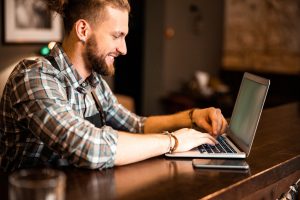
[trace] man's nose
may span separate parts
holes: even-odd
[[[127,53],[127,48],[125,39],[123,40],[122,40],[117,48],[117,51],[122,55],[126,55]]]

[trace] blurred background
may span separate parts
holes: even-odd
[[[201,107],[214,106],[222,109],[226,117],[230,116],[243,74],[246,71],[271,79],[271,84],[265,107],[271,107],[294,101],[299,101],[300,97],[300,0],[206,0],[131,0],[132,11],[130,17],[130,30],[127,39],[128,54],[117,59],[115,77],[106,78],[114,92],[126,96],[133,102],[134,110],[139,114],[143,115],[164,114],[194,107]],[[0,91],[1,95],[6,80],[14,65],[23,58],[48,54],[48,43],[52,41],[60,41],[63,34],[58,17],[46,16],[42,6],[31,0],[0,0],[1,11],[0,32],[2,40],[0,44]]]

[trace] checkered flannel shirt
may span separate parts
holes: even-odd
[[[136,133],[142,133],[145,119],[130,112],[117,102],[115,97],[106,82],[97,73],[93,72],[91,76],[84,81],[79,75],[63,50],[59,43],[51,51],[50,55],[54,57],[59,69],[54,68],[49,61],[43,57],[33,60],[23,60],[17,65],[11,74],[5,86],[0,105],[0,166],[5,172],[19,168],[51,164],[61,159],[67,160],[69,164],[79,167],[98,169],[112,167],[114,163],[118,138],[117,130],[126,131]],[[88,121],[84,119],[98,113],[94,100],[88,92],[94,89],[102,105],[105,116],[106,125],[98,128]]]

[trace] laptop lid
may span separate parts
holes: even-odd
[[[231,139],[241,150],[245,152],[247,156],[249,155],[259,121],[264,104],[267,94],[270,83],[270,80],[261,77],[245,72],[242,80],[237,98],[234,107],[232,115],[230,120],[229,129],[227,134]]]

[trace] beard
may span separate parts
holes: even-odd
[[[96,35],[92,35],[87,41],[86,46],[86,55],[87,61],[91,67],[93,71],[103,76],[113,76],[115,72],[115,69],[114,64],[107,64],[105,60],[105,56],[103,55],[98,55],[97,53],[99,49],[98,46],[95,36]]]

